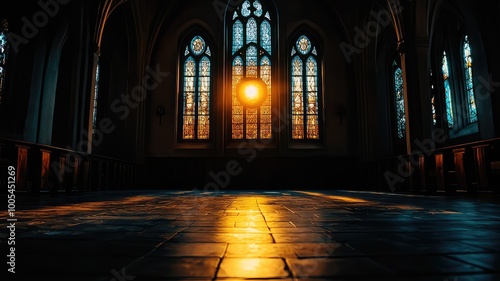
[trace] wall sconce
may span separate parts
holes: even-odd
[[[158,106],[156,110],[156,114],[159,115],[159,125],[161,125],[162,121],[162,116],[165,115],[165,108],[162,106]]]
[[[242,79],[241,79],[236,88],[236,96],[238,100],[244,107],[249,108],[255,108],[261,106],[264,101],[266,100],[267,96],[267,84],[260,78],[255,78],[247,77]]]
[[[343,118],[346,114],[347,113],[346,108],[345,106],[339,106],[338,110],[337,111],[337,116],[339,117],[340,121],[340,126],[342,126],[343,120]]]

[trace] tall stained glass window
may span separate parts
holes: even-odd
[[[394,61],[393,64],[394,93],[395,97],[396,115],[397,135],[399,139],[405,138],[406,130],[405,102],[404,95],[404,90],[402,70],[396,61]]]
[[[437,119],[436,102],[434,93],[435,89],[434,83],[432,81],[431,88],[432,93],[431,102],[432,117],[433,125],[436,126],[437,124]],[[431,69],[430,74],[430,80],[433,81],[433,73]]]
[[[320,139],[319,124],[319,99],[318,76],[318,68],[317,51],[307,36],[301,35],[292,48],[291,55],[291,112],[292,116],[291,125],[292,131],[291,135],[292,139],[300,140],[305,139]]]
[[[477,118],[477,112],[474,94],[474,88],[472,68],[472,60],[470,44],[469,40],[467,35],[465,35],[463,43],[463,56],[465,75],[466,90],[468,110],[468,119],[469,123],[473,123],[478,121]]]
[[[454,127],[454,123],[453,104],[451,88],[450,83],[450,76],[448,60],[446,52],[444,50],[442,58],[442,69],[444,85],[445,95],[446,113],[448,126],[449,128],[453,128]]]
[[[98,58],[97,62],[95,74],[95,91],[93,103],[93,131],[94,133],[96,128],[97,122],[97,109],[98,103],[99,89],[100,69],[100,61]]]
[[[7,60],[8,54],[8,24],[6,20],[3,20],[0,24],[0,104],[2,104],[3,94],[5,81],[6,67]]]
[[[272,72],[272,38],[271,17],[269,11],[257,0],[247,0],[234,10],[230,27],[231,35],[231,52],[232,82],[231,133],[232,139],[238,140],[249,139],[271,139],[272,135],[271,114],[272,96],[271,92]],[[246,77],[261,78],[267,85],[267,97],[261,106],[257,108],[245,108],[238,100],[236,96],[236,87],[240,80]]]
[[[181,131],[180,135],[183,140],[206,140],[210,139],[210,111],[211,89],[211,53],[210,48],[201,36],[194,36],[190,42],[185,48],[182,58],[182,71],[181,108],[180,112],[181,120]]]

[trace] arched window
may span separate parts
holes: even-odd
[[[180,103],[180,136],[182,140],[210,140],[210,123],[211,79],[211,53],[210,48],[202,37],[198,35],[193,37],[189,44],[185,48],[183,53],[181,66],[182,70],[182,84]]]
[[[98,57],[96,65],[95,78],[95,91],[93,103],[93,132],[94,134],[97,124],[97,108],[98,104],[99,88],[100,68],[100,61]]]
[[[318,76],[318,56],[316,48],[307,36],[301,35],[292,48],[291,55],[291,112],[292,116],[291,125],[292,131],[291,136],[293,140],[314,139],[320,139],[319,121],[320,111]]]
[[[463,41],[463,56],[465,75],[465,84],[466,94],[468,109],[468,122],[473,123],[478,121],[477,116],[477,112],[474,93],[474,88],[472,68],[472,61],[471,50],[469,40],[466,34]]]
[[[8,25],[7,20],[3,20],[0,27],[0,104],[2,104],[4,88],[5,81],[6,67],[7,60],[8,54]]]
[[[442,61],[442,70],[445,96],[446,112],[448,126],[450,129],[454,127],[454,123],[453,104],[451,88],[449,65],[447,56],[446,51],[443,52]]]
[[[272,19],[269,11],[257,0],[247,0],[234,10],[229,27],[231,42],[231,66],[232,70],[231,83],[232,87],[231,100],[231,138],[235,140],[252,139],[272,139],[272,133],[271,117],[272,109],[272,74],[272,32],[271,23]],[[241,79],[246,77],[261,78],[267,85],[267,97],[261,106],[256,108],[244,108],[237,98],[236,92],[236,88]]]
[[[393,79],[394,93],[396,118],[397,134],[398,138],[401,139],[405,138],[406,132],[406,127],[405,104],[404,94],[403,79],[402,70],[395,59],[393,62]]]
[[[430,85],[432,93],[431,98],[431,103],[432,119],[433,125],[436,126],[438,121],[437,120],[436,98],[435,93],[435,88],[434,81],[433,72],[431,69],[430,73],[430,77],[431,85]]]

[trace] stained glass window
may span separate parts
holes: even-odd
[[[453,104],[451,88],[450,83],[450,77],[449,66],[446,52],[444,50],[442,60],[442,69],[444,85],[445,95],[446,112],[448,125],[449,129],[454,127],[454,121]]]
[[[97,62],[95,74],[94,96],[93,105],[93,133],[94,133],[96,128],[97,122],[97,113],[98,107],[97,109],[98,103],[99,89],[100,69],[100,61],[98,57]]]
[[[436,126],[437,124],[437,119],[436,102],[434,92],[435,91],[435,87],[432,81],[431,84],[431,92],[432,90],[431,103],[432,117],[433,125]],[[430,80],[433,81],[433,72],[431,69],[430,74]]]
[[[463,55],[465,75],[466,91],[467,97],[467,101],[469,117],[469,123],[473,123],[478,121],[477,118],[477,112],[474,93],[474,88],[472,68],[472,60],[470,44],[467,34],[464,38],[463,49]]]
[[[5,80],[6,70],[6,66],[8,54],[8,25],[6,20],[3,20],[0,24],[1,24],[0,29],[0,104],[2,104],[3,95]]]
[[[312,44],[308,37],[304,36],[300,36],[292,50],[291,55],[291,113],[292,117],[291,124],[291,136],[293,140],[316,139],[320,139],[319,124],[319,98],[318,75],[318,63],[316,54],[312,53]]]
[[[233,49],[233,55],[243,47],[243,29],[244,31],[243,25],[241,21],[238,20],[234,22],[233,27],[233,46],[232,51]]]
[[[404,95],[404,90],[402,70],[396,61],[393,62],[394,76],[394,91],[395,97],[396,113],[397,135],[399,139],[405,138],[406,130],[405,102]]]
[[[204,39],[200,36],[194,36],[184,53],[182,68],[182,75],[183,81],[182,85],[181,106],[181,136],[183,140],[208,140],[210,137],[210,116],[211,84],[211,52]]]
[[[232,32],[231,51],[232,49],[232,81],[231,138],[236,140],[251,139],[272,139],[271,113],[272,109],[272,85],[272,61],[271,57],[272,51],[272,38],[271,17],[265,6],[258,0],[246,0],[236,9],[232,19],[232,23],[229,27]],[[262,79],[267,85],[267,97],[261,106],[256,108],[245,108],[239,101],[236,96],[236,87],[241,79],[246,77],[257,77]]]

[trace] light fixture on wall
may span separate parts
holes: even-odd
[[[244,107],[249,108],[256,108],[262,105],[267,97],[267,85],[261,78],[255,78],[247,77],[242,79],[241,79],[236,88],[236,96],[238,100]]]
[[[159,124],[161,125],[162,120],[162,116],[165,115],[165,109],[164,107],[160,105],[160,106],[157,107],[156,114],[159,115]]]

